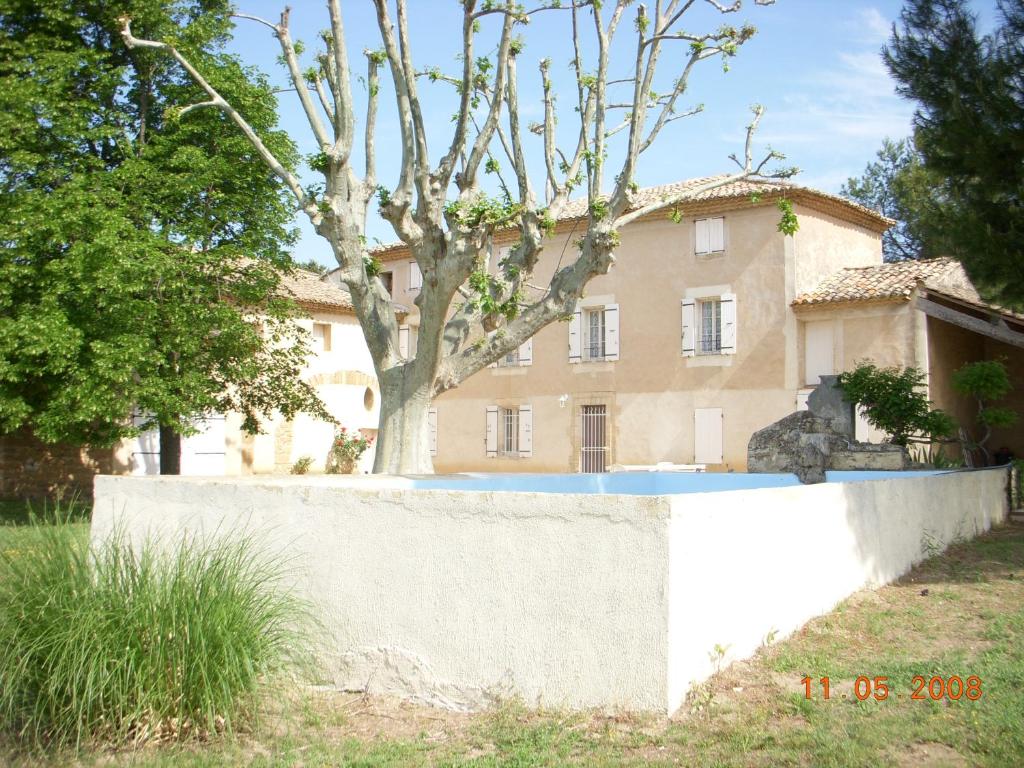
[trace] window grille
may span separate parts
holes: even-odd
[[[519,453],[519,445],[518,441],[519,427],[519,413],[518,409],[501,409],[499,412],[499,421],[502,431],[500,438],[501,453],[506,456],[518,457]]]
[[[606,418],[606,405],[583,405],[581,414],[582,420],[581,471],[585,473],[602,473],[606,471],[607,457]]]

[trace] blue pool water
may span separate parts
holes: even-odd
[[[645,495],[679,494],[792,486],[801,484],[794,474],[643,472],[620,472],[600,474],[531,474],[509,473],[470,473],[414,478],[411,487],[420,489],[482,491],[517,491],[522,492]],[[942,474],[942,471],[869,471],[827,472],[827,482],[851,482],[916,477]]]

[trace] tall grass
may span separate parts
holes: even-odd
[[[260,556],[250,537],[209,544],[186,540],[176,547],[144,545],[135,553],[120,536],[92,552],[80,526],[36,524],[15,550],[0,551],[0,729],[30,743],[75,744],[173,738],[231,730],[255,714],[261,686],[296,668],[305,651],[304,628],[308,626],[305,606],[281,587],[282,564]]]

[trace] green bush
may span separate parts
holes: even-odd
[[[839,374],[837,381],[847,401],[861,405],[869,422],[874,426],[888,433],[892,443],[906,446],[913,438],[926,442],[947,437],[954,431],[955,425],[951,418],[941,410],[931,408],[931,404],[924,392],[924,375],[918,368],[878,367],[869,361],[860,361],[854,370]]]
[[[296,668],[305,647],[306,607],[280,587],[281,564],[259,556],[251,538],[211,544],[186,539],[178,547],[143,546],[136,555],[119,536],[91,552],[80,525],[32,525],[31,536],[19,539],[19,548],[0,551],[0,729],[21,741],[40,744],[126,743],[228,732],[256,713],[257,695],[263,685]]]

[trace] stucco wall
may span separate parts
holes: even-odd
[[[699,216],[725,216],[725,253],[711,257],[695,255],[692,216],[676,225],[663,213],[624,227],[612,272],[590,282],[584,302],[618,303],[620,348],[618,361],[568,363],[568,324],[557,322],[541,330],[533,339],[533,364],[522,368],[487,368],[438,399],[438,451],[433,464],[438,471],[579,471],[579,451],[573,432],[582,405],[609,402],[609,464],[690,463],[694,461],[694,408],[722,408],[725,426],[722,470],[745,468],[747,439],[755,431],[796,409],[796,388],[787,382],[786,318],[790,313],[785,296],[785,239],[777,230],[779,211],[771,204],[745,204],[706,211]],[[681,346],[681,299],[735,293],[738,325],[736,354],[683,357]],[[488,405],[511,406],[530,403],[534,410],[533,457],[518,459],[487,458],[484,448],[485,410]],[[574,257],[572,241],[580,232],[561,231],[547,243],[533,282],[544,285],[557,266]],[[404,293],[406,260],[396,260],[396,300],[409,305],[415,295]],[[558,407],[561,395],[569,395],[566,408]]]
[[[323,671],[338,687],[396,693],[451,707],[479,707],[497,697],[514,696],[549,706],[608,707],[669,712],[679,707],[690,685],[713,672],[709,656],[716,644],[727,649],[727,659],[748,656],[770,631],[781,637],[863,585],[894,580],[925,555],[925,549],[982,531],[1006,517],[1006,473],[1002,470],[867,482],[668,496],[641,496],[409,490],[403,478],[97,478],[92,534],[95,543],[119,526],[136,544],[154,535],[167,542],[187,532],[225,536],[252,531],[294,565],[294,587],[315,604],[326,629]]]

